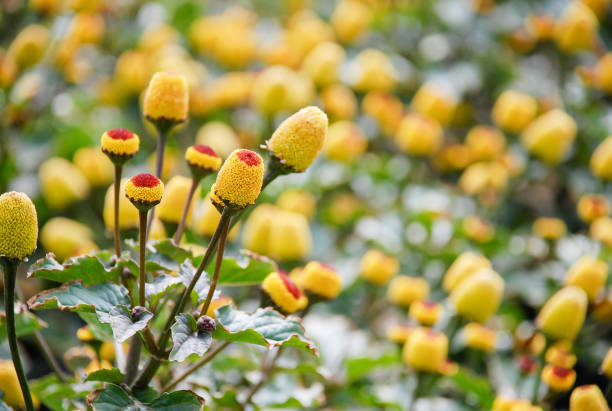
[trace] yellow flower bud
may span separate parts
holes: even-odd
[[[479,125],[470,129],[465,138],[465,144],[471,149],[474,160],[479,161],[493,160],[499,158],[502,154],[505,148],[506,143],[504,135],[497,129],[493,127],[481,125]]]
[[[395,343],[400,344],[405,344],[409,338],[410,334],[417,328],[407,324],[399,324],[391,327],[387,330],[387,339]]]
[[[303,61],[302,68],[312,79],[317,86],[324,87],[338,82],[338,77],[339,69],[345,58],[345,51],[341,46],[333,42],[326,42],[318,45],[313,49],[310,52]]]
[[[609,379],[612,379],[612,348],[610,348],[607,353],[601,365],[601,372],[606,375]]]
[[[535,235],[541,238],[546,239],[556,240],[560,238],[565,235],[567,229],[566,225],[564,221],[558,218],[548,217],[540,217],[535,220],[532,227],[532,230]]]
[[[586,293],[580,288],[573,286],[566,286],[551,297],[544,305],[539,312],[536,323],[541,330],[549,336],[556,339],[562,339],[573,340],[581,329],[586,315],[586,311],[588,302]]]
[[[561,340],[548,348],[545,354],[545,358],[546,362],[550,364],[568,369],[573,367],[577,360],[576,356],[571,352],[571,343],[565,340]]]
[[[76,221],[62,217],[56,217],[47,221],[41,229],[41,243],[46,250],[55,254],[58,260],[62,261],[69,257],[81,254],[81,251],[89,252],[98,248],[93,242],[93,233],[87,226]]]
[[[7,87],[13,83],[17,77],[19,70],[17,62],[14,56],[9,52],[5,52],[4,50],[0,50],[0,86]]]
[[[151,75],[151,70],[149,56],[144,52],[132,50],[127,50],[122,53],[117,60],[114,72],[114,76],[120,88],[128,94],[139,94],[146,87]]]
[[[323,263],[314,261],[307,264],[304,268],[299,283],[305,291],[327,299],[335,299],[341,290],[342,282],[340,277],[333,267]]]
[[[367,140],[363,132],[355,123],[348,121],[340,121],[332,124],[329,128],[328,135],[325,141],[323,149],[326,156],[330,159],[346,163],[352,163],[358,159],[365,151],[367,147]]]
[[[430,301],[424,300],[417,300],[410,304],[409,314],[411,318],[418,322],[420,324],[426,326],[431,326],[435,324],[441,317],[443,313],[444,309],[442,305],[438,303]]]
[[[336,84],[327,87],[321,91],[320,96],[323,107],[325,111],[331,119],[338,120],[349,120],[355,117],[355,114],[357,110],[357,100],[352,90],[345,86],[340,84]]]
[[[105,360],[99,361],[95,359],[89,363],[87,367],[85,367],[84,372],[87,375],[97,371],[99,371],[103,369],[107,369],[109,370],[113,368],[112,364],[109,361]]]
[[[363,112],[374,118],[385,135],[391,136],[395,135],[404,115],[404,106],[401,100],[392,94],[382,92],[372,91],[365,95],[361,103]]]
[[[356,90],[364,92],[372,91],[389,92],[393,90],[396,84],[397,77],[397,73],[389,56],[377,49],[369,48],[360,52],[356,57],[353,63],[355,67],[354,72],[355,77],[353,85]]]
[[[360,268],[361,276],[368,281],[377,285],[383,285],[399,271],[399,262],[394,258],[383,253],[383,252],[376,250],[368,250],[361,259]]]
[[[44,26],[36,24],[33,24],[26,27],[21,31],[17,35],[10,45],[9,52],[14,56],[17,63],[20,67],[28,67],[34,65],[41,59],[46,48],[49,42],[50,37],[49,30]]]
[[[125,229],[138,227],[139,222],[138,209],[134,207],[127,197],[123,196],[119,196],[119,225],[121,229]],[[114,184],[108,188],[105,196],[103,214],[104,223],[108,230],[112,230],[114,227]],[[127,181],[125,178],[121,180],[120,187],[120,192],[125,192],[125,188]]]
[[[575,138],[577,131],[577,127],[573,118],[563,111],[559,109],[554,109],[543,114],[537,118],[524,129],[521,136],[521,142],[530,153],[548,164],[555,165],[562,161],[569,150]]]
[[[548,364],[542,369],[541,378],[549,387],[552,391],[559,392],[564,392],[569,391],[575,382],[576,374],[574,370],[560,367]]]
[[[612,218],[605,216],[607,217],[600,217],[593,221],[590,227],[589,232],[589,236],[599,241],[608,247],[612,247]]]
[[[214,205],[211,203],[209,194],[202,201],[198,201],[194,208],[191,228],[198,234],[204,236],[211,236],[213,235],[220,220],[221,215]],[[229,231],[228,238],[230,241],[237,237],[240,227],[240,223],[238,223]]]
[[[492,162],[481,162],[475,163],[466,168],[462,174],[458,183],[461,189],[468,195],[473,195],[482,193],[489,189],[496,191],[502,190],[506,187],[508,178],[508,171],[502,162],[494,161]]]
[[[194,175],[198,175],[210,173],[217,171],[220,167],[222,162],[221,158],[217,154],[210,146],[198,144],[187,148],[185,155],[185,159],[187,163],[191,168]]]
[[[106,154],[114,161],[123,159],[124,161],[134,156],[139,150],[139,145],[140,141],[138,135],[137,135],[126,129],[119,128],[106,131],[101,138],[101,150]]]
[[[395,142],[403,152],[414,155],[421,156],[430,156],[434,154],[439,150],[443,137],[443,131],[441,125],[434,119],[415,113],[410,113],[403,118],[398,127],[395,136]]]
[[[434,158],[434,164],[440,171],[452,171],[465,169],[472,161],[472,150],[463,144],[452,143],[443,146],[436,154]]]
[[[494,401],[491,411],[513,411],[517,405],[524,403],[530,404],[523,400],[519,399],[508,399],[503,397],[497,396]]]
[[[496,272],[489,268],[483,268],[468,276],[455,287],[451,293],[450,300],[456,309],[458,314],[475,321],[480,322],[484,322],[497,311],[503,297],[504,281]]]
[[[600,389],[597,385],[591,384],[593,385],[585,385],[577,387],[574,389],[570,397],[570,411],[609,411],[610,409],[604,396]]]
[[[341,0],[337,5],[332,14],[330,21],[339,40],[344,43],[351,43],[364,33],[368,28],[372,19],[372,11],[367,5],[358,1],[350,0]]]
[[[607,323],[612,322],[612,292],[607,292],[603,297],[595,302],[591,313],[594,319],[599,322],[603,323]]]
[[[324,143],[328,130],[328,120],[326,114],[316,107],[312,106],[302,109],[285,120],[280,125],[266,143],[266,147],[271,154],[280,160],[285,165],[289,167],[296,172],[302,172],[308,168],[316,158]]]
[[[313,217],[316,210],[316,199],[314,195],[306,190],[296,189],[291,189],[286,191],[277,199],[276,204],[279,207],[284,210],[302,214],[309,219]]]
[[[192,183],[192,179],[184,176],[174,176],[169,180],[164,189],[165,193],[157,209],[157,216],[163,221],[178,224],[181,218],[185,204],[191,188]],[[192,201],[189,208],[186,221],[190,224],[194,206],[194,202]],[[200,197],[199,186],[194,195],[195,199]]]
[[[245,225],[242,237],[243,246],[248,249],[256,253],[265,255],[269,253],[270,233],[272,225],[278,213],[277,207],[269,204],[263,204],[256,207],[249,216],[245,224]]]
[[[104,341],[101,345],[99,351],[99,355],[101,360],[103,361],[114,362],[116,354],[115,355],[115,350],[114,345],[112,342],[108,341]]]
[[[81,12],[76,14],[70,25],[68,37],[69,39],[77,44],[96,44],[101,42],[103,38],[105,29],[105,24],[103,16],[99,13],[85,12]]]
[[[612,137],[606,137],[598,146],[593,153],[590,160],[590,168],[593,174],[604,180],[608,180],[612,179]]]
[[[12,360],[0,360],[0,390],[3,392],[2,401],[9,406],[18,409],[25,409],[25,402],[14,365]],[[33,396],[32,398],[36,409],[39,405],[38,399]]]
[[[262,284],[262,288],[275,304],[285,312],[290,314],[298,310],[305,308],[308,303],[308,299],[302,293],[295,283],[290,278],[288,275],[282,272],[272,272],[265,278]]]
[[[424,84],[418,89],[413,98],[411,104],[412,109],[421,114],[436,120],[441,124],[445,125],[450,123],[453,119],[458,102],[452,91],[436,84],[430,82]]]
[[[189,96],[187,82],[186,78],[182,75],[174,74],[163,72],[157,72],[153,76],[149,84],[144,97],[143,108],[143,115],[148,119],[152,121],[166,121],[172,123],[180,123],[187,119],[189,103],[188,105]]]
[[[279,260],[297,260],[305,258],[309,253],[312,247],[312,237],[307,219],[302,214],[279,210],[274,217],[269,233],[268,254],[272,257]]]
[[[88,342],[96,340],[91,331],[88,327],[87,325],[78,329],[76,335],[79,340],[83,342]]]
[[[90,187],[88,181],[81,171],[74,165],[68,161],[62,158],[53,157],[42,163],[39,169],[39,176],[42,195],[48,205],[53,209],[59,210],[64,209],[74,202],[84,199],[88,195]]]
[[[232,298],[228,296],[221,296],[212,300],[206,313],[209,317],[215,318],[215,313],[216,309],[228,305],[236,306]]]
[[[448,292],[452,291],[462,282],[477,271],[483,268],[491,268],[491,262],[484,256],[468,251],[459,255],[447,270],[443,279],[443,288]]]
[[[563,51],[572,53],[584,50],[589,50],[595,47],[597,40],[599,23],[597,17],[589,7],[578,1],[571,1],[565,8],[555,27],[555,31],[554,35],[557,46]]]
[[[535,117],[538,110],[538,104],[535,98],[529,95],[512,90],[505,90],[497,99],[492,110],[492,118],[494,123],[499,127],[506,131],[513,133],[520,133]]]
[[[419,371],[437,373],[447,358],[448,350],[448,339],[446,335],[438,331],[431,329],[420,327],[412,331],[403,349],[402,356],[405,364]]]
[[[425,299],[429,296],[429,285],[425,279],[418,277],[414,277],[403,275],[397,275],[391,279],[387,292],[388,299],[399,306],[409,307],[413,302]]]
[[[495,230],[493,226],[478,216],[474,215],[470,215],[463,220],[462,228],[465,233],[467,237],[479,243],[487,243],[492,240],[495,234]]]
[[[592,71],[587,70],[586,73],[587,81],[587,85],[590,81],[595,86],[599,88],[608,94],[612,93],[612,53],[607,53],[600,58]]]
[[[240,142],[237,135],[231,127],[224,123],[219,121],[213,121],[207,123],[198,130],[196,137],[196,144],[208,145],[222,157],[227,158],[232,152],[240,147]]]
[[[74,163],[81,171],[85,176],[91,185],[95,187],[105,186],[113,181],[114,169],[112,162],[98,149],[94,147],[85,147],[76,151],[73,159]]]
[[[497,332],[476,322],[471,322],[465,326],[462,332],[462,337],[467,347],[488,352],[495,350],[497,343],[497,339],[498,337]]]
[[[129,179],[126,184],[125,189],[125,195],[135,206],[143,211],[159,203],[162,199],[164,188],[163,182],[153,175],[146,173],[141,173]]]
[[[310,104],[314,96],[314,85],[309,77],[304,73],[296,72],[284,66],[272,66],[267,68],[258,74],[253,83],[250,100],[252,105],[260,112],[268,116],[285,111],[294,111]]]
[[[38,224],[36,208],[29,197],[25,194],[12,191],[0,195],[0,255],[12,259],[22,260],[33,253],[36,248],[38,236]]]
[[[565,281],[565,285],[572,285],[582,288],[587,294],[590,301],[594,301],[602,294],[608,274],[608,264],[604,261],[588,255],[585,255],[572,265],[568,271]]]
[[[262,158],[256,153],[252,151],[243,149],[233,151],[222,166],[217,176],[215,184],[211,187],[211,199],[216,206],[221,207],[228,206],[242,208],[254,204],[260,194],[263,182],[264,166]]]
[[[43,13],[50,15],[53,15],[57,13],[61,10],[63,1],[59,0],[29,0],[29,8],[35,11]]]
[[[300,10],[289,17],[285,34],[290,47],[296,50],[300,56],[304,56],[317,45],[325,41],[331,41],[334,35],[332,30],[328,23],[319,18],[317,14],[310,10]]]
[[[585,222],[589,223],[600,217],[609,215],[610,211],[610,205],[606,197],[600,194],[584,194],[579,200],[577,206],[577,212],[579,217]]]

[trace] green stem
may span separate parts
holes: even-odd
[[[224,341],[222,344],[217,346],[212,350],[208,352],[207,356],[206,356],[194,364],[189,368],[186,371],[173,381],[164,386],[161,391],[163,392],[167,392],[173,389],[178,384],[194,372],[209,362],[214,358],[222,351],[232,342],[229,341]]]
[[[156,177],[162,180],[162,175],[164,159],[166,142],[168,134],[164,127],[157,127],[158,133],[157,145],[156,154],[156,166],[155,173]],[[154,218],[155,212],[155,206],[150,211],[147,223],[146,238],[147,240],[150,233],[152,222]]]
[[[130,340],[127,359],[126,364],[124,383],[129,386],[133,382],[137,375],[138,370],[138,366],[142,349],[142,343],[137,333]]]
[[[223,257],[228,233],[230,219],[226,219],[223,224],[222,230],[217,249],[217,253],[214,271],[211,284],[210,284],[207,296],[199,316],[206,314],[212,300],[218,282],[220,271],[221,266],[223,261]],[[225,208],[223,213],[226,213]]]
[[[423,373],[419,371],[417,371],[415,375],[415,384],[409,402],[408,407],[406,408],[408,411],[412,411],[413,410],[416,403],[416,402],[420,396],[424,378],[423,377]]]
[[[15,324],[14,302],[15,298],[15,291],[17,270],[20,260],[10,259],[3,257],[1,258],[4,272],[4,294],[6,317],[7,336],[12,357],[19,383],[21,387],[26,408],[29,411],[33,411],[34,407],[28,384],[27,378],[23,366],[18,348]]]
[[[196,178],[193,178],[191,187],[187,197],[181,218],[174,237],[174,242],[178,245],[180,241],[185,228],[186,222],[193,196],[198,186],[200,180]]]
[[[114,239],[115,253],[117,258],[119,258],[121,253],[120,228],[119,218],[120,188],[121,179],[122,171],[122,166],[117,166],[116,164],[115,169],[114,196]]]
[[[139,249],[139,261],[140,265],[139,270],[139,305],[146,308],[145,293],[146,274],[145,263],[146,239],[147,211],[139,211],[140,228],[139,231],[140,242]]]

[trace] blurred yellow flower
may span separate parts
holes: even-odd
[[[538,110],[538,104],[535,98],[529,95],[513,90],[505,90],[496,100],[492,110],[492,119],[495,124],[504,130],[513,133],[520,133],[535,117]]]
[[[544,305],[538,314],[536,322],[539,328],[549,336],[556,339],[562,339],[573,340],[581,329],[585,318],[588,302],[587,295],[581,288],[573,286],[566,286],[553,295]]]
[[[404,346],[402,354],[403,360],[405,364],[419,371],[437,373],[447,358],[448,350],[448,339],[446,335],[438,331],[429,328],[419,327],[410,333],[410,335]]]
[[[301,309],[305,308],[308,303],[308,299],[303,294],[295,283],[290,279],[288,275],[282,272],[272,272],[265,278],[262,284],[262,288],[275,304],[281,308],[285,312],[289,314]]]
[[[593,257],[589,255],[584,255],[569,268],[565,280],[565,285],[572,285],[582,288],[586,293],[590,301],[595,301],[602,294],[608,275],[608,264],[604,261]]]
[[[381,251],[372,249],[367,251],[362,257],[360,265],[360,272],[362,277],[368,281],[377,285],[383,285],[399,271],[399,264],[398,260],[381,252]]]
[[[577,126],[573,118],[563,111],[559,109],[554,109],[543,114],[537,118],[524,129],[521,136],[521,142],[530,153],[541,160],[551,165],[555,165],[562,161],[570,149],[577,133]]]
[[[496,272],[489,268],[481,268],[459,283],[452,291],[450,297],[450,301],[456,310],[458,314],[474,321],[483,323],[496,312],[502,300],[504,288],[504,280]]]
[[[53,209],[60,210],[64,209],[76,201],[82,200],[88,195],[90,187],[87,179],[77,167],[64,158],[52,157],[43,162],[39,169],[39,176],[42,195],[48,205]]]
[[[93,233],[88,226],[74,220],[62,217],[54,217],[46,222],[41,229],[40,239],[43,246],[48,252],[54,253],[60,262],[72,256],[87,253],[98,248],[93,241]]]
[[[391,279],[387,292],[387,296],[390,301],[400,306],[409,307],[413,302],[426,299],[429,295],[430,288],[426,280],[422,278],[403,275],[397,275]]]

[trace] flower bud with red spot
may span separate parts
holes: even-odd
[[[193,177],[198,179],[216,171],[220,168],[222,161],[220,157],[217,154],[209,145],[197,144],[192,146],[191,146],[186,150],[185,159],[191,170]]]
[[[121,165],[134,156],[139,150],[139,145],[140,141],[139,136],[124,128],[117,128],[108,131],[103,134],[101,138],[101,149],[111,160],[116,165]]]
[[[269,296],[273,303],[283,311],[289,314],[306,307],[308,300],[299,288],[287,274],[281,271],[269,273],[262,283],[262,290]]]
[[[264,166],[262,158],[256,153],[250,150],[242,149],[233,151],[222,166],[217,176],[216,181],[211,189],[211,201],[219,208],[229,207],[241,209],[255,203],[261,191],[263,182]]]
[[[559,392],[566,392],[575,384],[576,374],[574,370],[548,364],[542,370],[541,378],[549,387],[552,391]]]
[[[141,211],[147,211],[161,201],[164,188],[163,182],[153,175],[146,173],[142,173],[133,177],[126,182],[125,193],[126,197]]]

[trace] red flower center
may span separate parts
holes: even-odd
[[[297,286],[290,277],[286,274],[282,272],[278,272],[278,276],[279,275],[288,291],[298,300],[301,296],[301,292]]]
[[[433,301],[421,301],[421,305],[422,304],[424,308],[431,309],[435,308],[437,305],[437,303]]]
[[[250,166],[255,166],[259,165],[261,161],[258,155],[252,151],[248,150],[242,150],[237,153],[238,157],[241,161]]]
[[[140,187],[152,187],[157,186],[160,182],[160,180],[156,177],[148,173],[141,173],[131,178],[131,181],[135,186]]]
[[[113,139],[118,140],[128,140],[134,137],[134,134],[130,131],[124,128],[118,128],[110,130],[106,133]]]
[[[587,390],[593,387],[593,385],[584,385],[579,387],[578,388],[582,390]]]
[[[331,271],[335,271],[333,267],[330,265],[326,263],[320,262],[319,261],[320,266]]]
[[[206,154],[214,157],[218,157],[217,153],[213,150],[210,146],[201,144],[198,144],[193,146],[194,149],[199,152],[203,154]]]
[[[564,378],[565,378],[571,374],[571,370],[569,369],[564,368],[556,366],[554,367],[553,368],[553,374],[554,374],[559,377]]]
[[[440,332],[437,331],[432,329],[428,329],[430,330],[427,330],[426,335],[431,338],[435,338],[439,337],[440,333]]]

